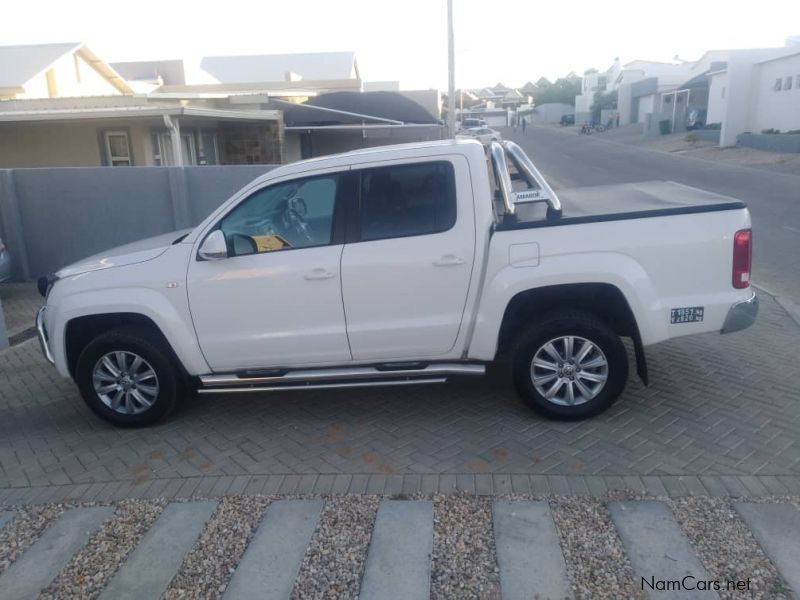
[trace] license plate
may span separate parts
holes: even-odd
[[[671,309],[671,324],[698,322],[702,322],[704,314],[704,307],[700,306],[701,307],[689,307],[675,308]]]

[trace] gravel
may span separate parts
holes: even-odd
[[[722,582],[751,579],[751,584],[748,598],[769,599],[792,598],[782,579],[728,499],[704,497],[686,497],[672,500],[673,513],[692,544],[695,551],[711,577]],[[717,592],[722,600],[743,597],[743,592],[723,590]]]
[[[115,512],[89,540],[85,546],[75,555],[54,580],[40,595],[39,600],[83,598],[88,599],[96,598],[120,566],[140,541],[166,505],[166,501],[154,500],[122,500],[116,504]]]
[[[434,499],[434,526],[431,589],[431,599],[469,598],[500,599],[499,571],[497,564],[492,522],[492,498],[462,495],[447,496],[437,495]]]
[[[60,503],[55,505],[35,506],[18,509],[15,517],[0,533],[0,575],[42,534],[45,529],[61,515],[65,509]]]
[[[255,497],[233,496],[222,499],[193,548],[183,562],[178,572],[162,596],[162,600],[172,600],[188,598],[216,599],[222,596],[236,567],[271,500],[266,497]]]
[[[291,598],[295,600],[308,598],[321,599],[356,599],[358,595],[372,530],[380,500],[379,496],[332,496],[327,499],[295,583]]]
[[[562,550],[571,580],[572,591],[575,598],[599,599],[606,598],[647,598],[636,583],[633,571],[610,517],[608,510],[602,500],[588,497],[559,497],[550,501],[551,511],[560,537]]]

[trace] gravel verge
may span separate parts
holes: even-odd
[[[434,499],[434,524],[431,584],[431,599],[469,598],[500,599],[500,585],[493,531],[492,508],[493,499],[488,497],[460,495],[447,496],[437,495]]]
[[[628,560],[607,508],[603,500],[589,497],[560,497],[550,500],[552,515],[558,531],[574,597],[579,599],[628,598],[643,598],[647,597],[636,584],[633,570]]]
[[[190,598],[216,599],[222,596],[252,536],[260,522],[271,499],[266,497],[254,497],[234,496],[221,499],[214,513],[197,541],[162,596],[162,600],[172,600]]]
[[[696,553],[711,577],[721,582],[751,579],[750,592],[719,590],[721,600],[746,597],[757,599],[787,599],[792,597],[785,583],[752,534],[733,507],[727,498],[686,497],[672,500],[673,514],[692,544]]]
[[[64,512],[65,508],[60,504],[36,506],[24,508],[18,508],[16,516],[0,533],[0,575],[44,532],[44,530]]]
[[[327,499],[299,572],[291,596],[292,600],[311,598],[318,599],[357,599],[373,526],[381,497],[375,496],[332,496]]]
[[[165,507],[167,502],[159,500],[135,500],[131,499],[118,502],[113,515],[89,540],[85,546],[73,557],[56,578],[39,596],[39,600],[71,599],[76,598],[91,599],[96,598],[121,565],[139,542]]]

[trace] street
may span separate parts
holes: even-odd
[[[561,188],[657,180],[670,180],[741,199],[748,204],[752,216],[754,235],[753,282],[774,293],[800,303],[800,175],[778,173],[705,161],[605,140],[602,135],[579,136],[575,127],[534,126],[528,128],[526,134],[505,129],[503,135],[518,142],[556,189]]]

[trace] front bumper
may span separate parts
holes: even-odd
[[[757,316],[759,305],[759,301],[757,296],[754,291],[750,298],[746,300],[738,302],[731,306],[723,325],[721,332],[723,334],[731,333],[745,329],[752,325],[755,321]]]
[[[55,361],[50,347],[47,332],[44,323],[44,314],[46,307],[41,307],[37,313],[36,320],[36,328],[41,348],[45,357],[50,363],[54,365]]]

